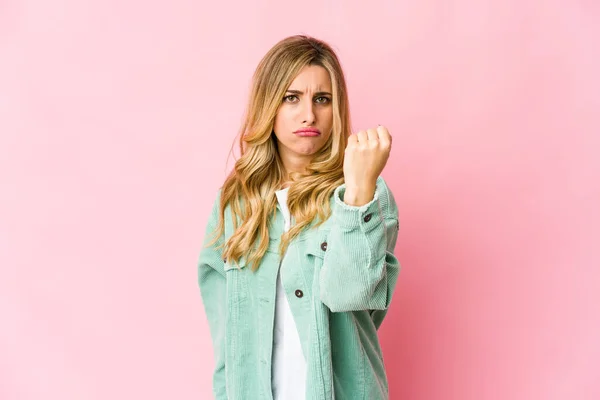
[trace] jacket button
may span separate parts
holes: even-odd
[[[301,290],[297,289],[295,292],[296,297],[301,298],[303,297],[303,292]]]
[[[364,222],[369,222],[371,220],[372,216],[372,214],[367,214],[364,218]]]
[[[327,247],[327,242],[323,242],[321,245],[321,249],[324,251],[326,251]]]

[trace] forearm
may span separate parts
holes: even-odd
[[[332,216],[332,226],[327,239],[328,244],[320,274],[320,299],[333,311],[351,311],[371,309],[385,309],[389,305],[399,270],[399,263],[393,253],[396,242],[398,229],[398,218],[395,202],[382,181],[380,186],[368,202],[360,206],[349,205],[340,199],[346,198],[342,188],[336,195],[336,206]],[[349,197],[354,197],[356,192],[351,192]]]

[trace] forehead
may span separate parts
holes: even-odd
[[[324,67],[317,65],[308,65],[303,68],[291,83],[290,88],[296,90],[331,91],[331,79],[328,72]]]

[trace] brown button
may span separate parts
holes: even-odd
[[[303,297],[303,292],[301,290],[297,289],[295,292],[296,297],[301,298]]]
[[[328,250],[327,249],[327,242],[323,242],[321,245],[321,249],[324,251]]]
[[[367,214],[364,218],[364,222],[369,222],[371,220],[372,216],[372,214]]]

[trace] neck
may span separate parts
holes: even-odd
[[[288,182],[290,173],[306,173],[306,168],[309,164],[312,156],[303,156],[295,154],[287,154],[284,152],[280,152],[281,160],[285,170],[285,174],[284,181]]]
[[[306,173],[306,168],[313,159],[313,155],[308,154],[306,155],[299,154],[291,151],[286,147],[278,143],[278,154],[284,169],[284,175],[282,178],[281,187],[284,188],[291,186],[292,181],[289,174],[298,173],[302,174]]]

